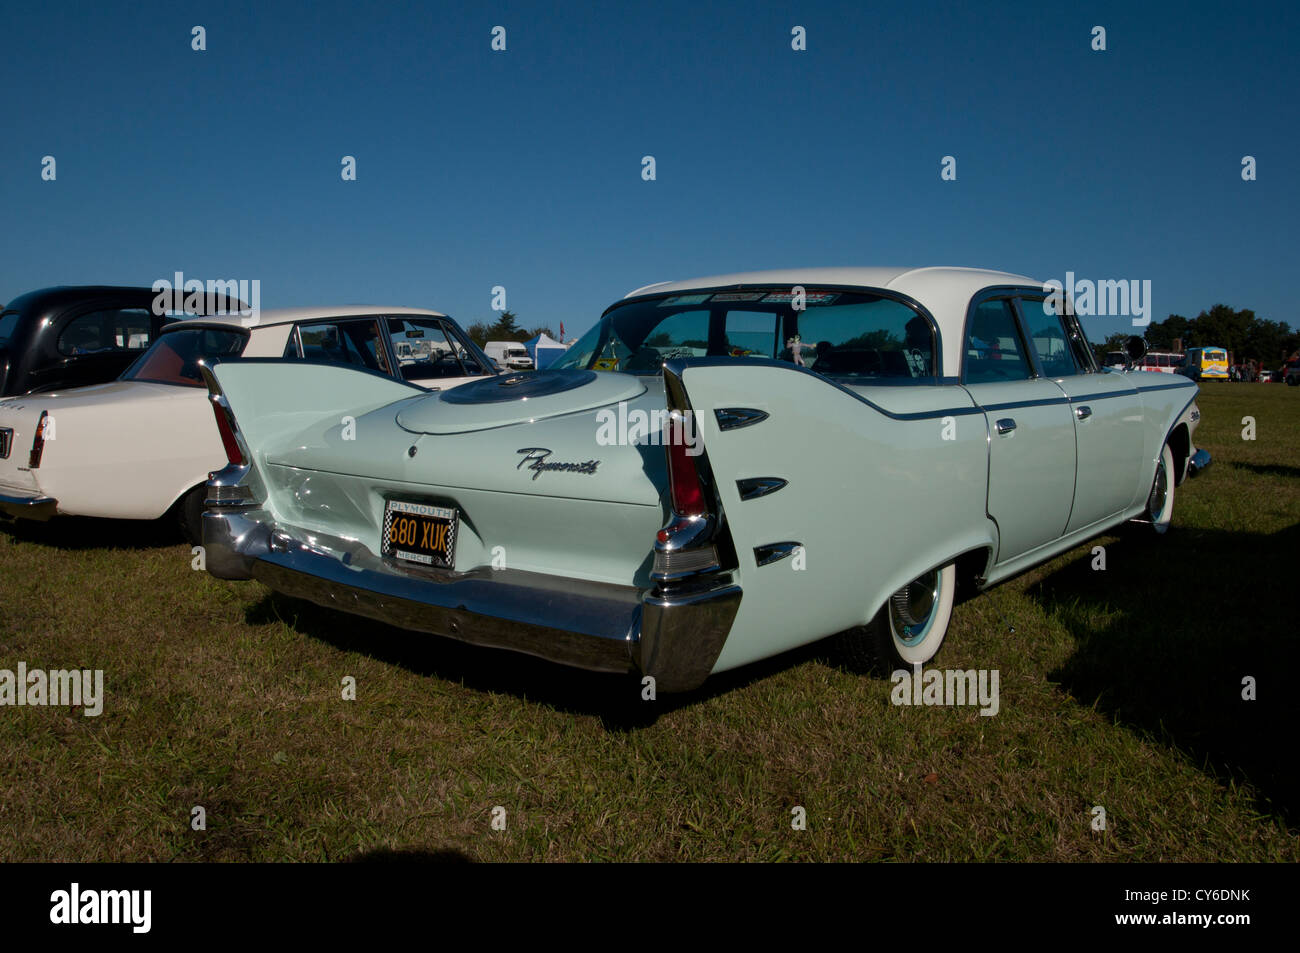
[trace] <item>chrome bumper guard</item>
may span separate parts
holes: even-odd
[[[49,497],[35,497],[0,494],[0,512],[9,517],[45,521],[55,515],[57,508],[57,500]]]
[[[658,691],[688,691],[704,683],[720,654],[740,603],[741,590],[725,576],[678,590],[642,589],[516,570],[481,568],[462,573],[409,567],[378,556],[359,543],[274,525],[268,513],[209,508],[202,518],[207,571],[223,579],[257,579],[277,592],[398,626],[479,645],[516,651],[588,670],[652,675]]]
[[[1199,448],[1191,457],[1188,462],[1187,475],[1191,477],[1195,476],[1209,467],[1212,461],[1211,456],[1208,451]]]

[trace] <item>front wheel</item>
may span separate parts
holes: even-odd
[[[1175,481],[1174,458],[1170,447],[1167,443],[1163,448],[1156,470],[1148,500],[1144,520],[1149,522],[1155,533],[1162,535],[1167,532],[1172,521],[1175,492]]]
[[[835,637],[837,656],[852,669],[862,671],[873,669],[885,672],[927,663],[937,654],[943,642],[951,617],[956,591],[956,563],[926,573],[892,595],[869,624],[841,633]]]

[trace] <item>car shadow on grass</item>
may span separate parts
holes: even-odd
[[[1260,464],[1236,461],[1226,461],[1225,466],[1235,469],[1244,470],[1258,475],[1271,476],[1280,476],[1292,478],[1300,478],[1300,467],[1282,464]]]
[[[640,676],[590,672],[512,651],[481,647],[430,634],[403,630],[380,622],[335,611],[271,591],[245,611],[245,621],[252,626],[281,621],[303,635],[348,652],[355,652],[405,669],[417,675],[461,684],[475,691],[507,694],[568,713],[598,717],[607,731],[624,732],[649,727],[663,715],[762,680],[806,660],[818,658],[819,645],[812,645],[711,677],[701,688],[685,693],[660,694],[653,700],[644,699]]]
[[[174,546],[186,540],[175,520],[163,519],[149,521],[70,516],[58,516],[47,521],[37,521],[24,519],[0,520],[0,532],[5,532],[14,540],[71,551],[111,548],[160,548]]]
[[[1078,648],[1061,669],[1048,674],[1083,705],[1093,705],[1119,723],[1156,742],[1174,746],[1222,783],[1249,783],[1262,810],[1279,815],[1291,827],[1300,822],[1300,774],[1292,748],[1300,700],[1292,681],[1300,663],[1294,604],[1300,524],[1272,534],[1240,533],[1174,527],[1165,538],[1134,532],[1106,544],[1106,570],[1094,570],[1092,558],[1077,559],[1029,587],[1027,593],[1072,633]],[[1255,679],[1257,701],[1243,699],[1244,678]]]

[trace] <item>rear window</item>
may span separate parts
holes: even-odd
[[[74,356],[127,350],[144,351],[152,342],[152,316],[149,310],[132,308],[95,311],[73,318],[63,329],[58,338],[57,348],[61,354]]]
[[[242,351],[248,336],[240,330],[223,328],[189,328],[162,334],[152,347],[133,364],[122,376],[122,380],[128,380],[198,387],[204,386],[199,369],[200,361],[210,365],[225,358],[237,357]]]
[[[680,294],[632,302],[615,307],[551,366],[658,375],[665,361],[678,358],[707,357],[740,361],[764,359],[786,362],[847,383],[876,384],[934,382],[935,344],[931,322],[908,304],[880,295],[808,288],[800,298],[788,288]]]
[[[8,342],[16,330],[19,316],[18,312],[14,311],[0,313],[0,347]]]

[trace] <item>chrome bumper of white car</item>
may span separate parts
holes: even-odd
[[[21,496],[0,493],[0,513],[10,517],[42,521],[48,520],[55,515],[57,508],[57,500],[49,497]]]
[[[515,570],[476,569],[463,573],[409,567],[379,556],[357,543],[272,525],[266,512],[209,508],[202,519],[207,571],[223,579],[257,579],[277,592],[398,626],[480,645],[511,650],[594,671],[653,675],[660,692],[688,691],[702,684],[718,659],[739,606],[741,591],[725,573],[687,588],[648,590]]]

